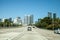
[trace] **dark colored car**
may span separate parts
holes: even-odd
[[[33,28],[35,28],[34,26]]]
[[[60,34],[60,28],[54,28],[54,33],[59,34]]]
[[[28,31],[32,31],[32,28],[30,27],[27,28]]]

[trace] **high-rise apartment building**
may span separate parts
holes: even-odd
[[[25,15],[24,20],[24,24],[27,25],[28,23],[28,17],[29,16]]]
[[[48,17],[51,18],[52,18],[52,13],[50,12],[48,12]]]
[[[53,13],[53,19],[56,19],[56,13]]]
[[[33,23],[33,15],[25,15],[24,20],[24,24],[27,25],[32,25]]]
[[[0,19],[0,22],[2,22],[2,19]]]

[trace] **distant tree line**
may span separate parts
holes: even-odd
[[[38,20],[35,24],[36,27],[41,28],[49,29],[53,30],[55,28],[60,28],[60,19],[58,18],[53,19],[55,18],[45,17],[42,19],[38,19]]]
[[[0,22],[0,27],[10,27],[21,26],[21,25],[14,24],[13,21],[12,21],[9,19],[5,19],[4,22]]]

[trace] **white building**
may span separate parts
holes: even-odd
[[[25,15],[24,20],[24,25],[32,25],[33,23],[33,15]]]
[[[2,22],[4,22],[6,18],[4,18],[3,17]]]
[[[19,25],[23,24],[22,23],[22,21],[20,17],[18,17],[14,19],[13,23]]]

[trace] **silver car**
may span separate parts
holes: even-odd
[[[54,33],[59,34],[60,34],[60,28],[55,28],[54,31]]]
[[[32,28],[30,27],[27,28],[28,31],[32,31]]]

